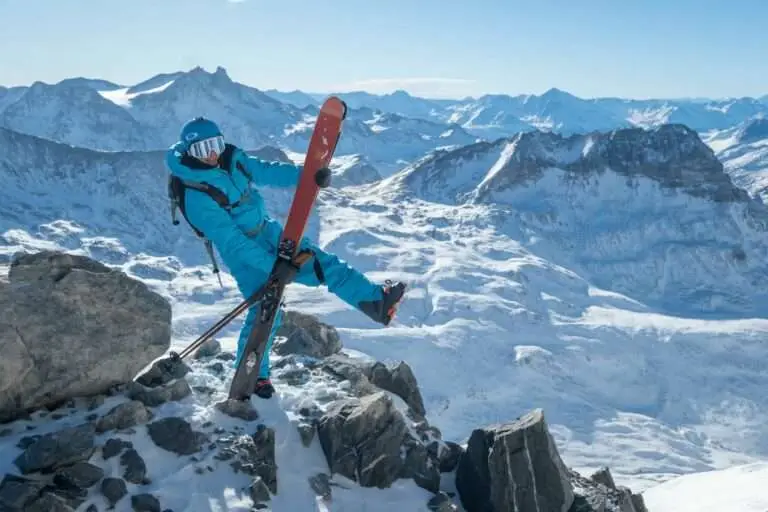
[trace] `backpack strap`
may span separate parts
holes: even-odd
[[[205,182],[199,182],[184,180],[177,176],[169,175],[168,194],[171,204],[171,215],[173,224],[178,226],[179,222],[176,216],[176,209],[180,210],[185,220],[199,238],[203,240],[207,251],[213,263],[213,272],[218,275],[219,282],[223,286],[211,242],[202,231],[193,225],[186,214],[185,201],[186,189],[189,188],[203,192],[209,196],[222,208],[228,212],[240,204],[240,200],[231,204],[226,194],[216,187]],[[218,167],[231,174],[231,166],[236,146],[226,143],[225,148],[219,158]],[[181,158],[181,164],[196,170],[207,170],[216,168],[192,157],[185,153]],[[241,162],[237,159],[235,166],[247,179],[249,183],[253,181],[252,176]]]
[[[221,207],[228,211],[232,208],[226,195],[219,189],[205,182],[200,183],[183,180],[177,176],[169,175],[168,192],[169,198],[171,202],[171,211],[172,221],[174,225],[178,225],[179,221],[176,217],[176,209],[178,208],[189,225],[198,237],[202,239],[213,266],[213,271],[217,276],[221,285],[223,285],[220,275],[220,271],[214,253],[212,243],[203,232],[193,225],[186,213],[185,202],[186,188],[198,190],[210,196]]]

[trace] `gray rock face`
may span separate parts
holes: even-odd
[[[569,472],[560,458],[553,439],[549,433],[542,410],[537,409],[509,424],[499,425],[474,430],[470,437],[466,452],[462,455],[457,469],[456,484],[463,505],[468,512],[529,512],[567,512],[574,501],[574,492],[569,477]]]
[[[149,435],[153,442],[159,447],[170,452],[180,455],[190,455],[195,453],[201,449],[201,445],[206,439],[205,434],[193,430],[190,424],[184,419],[177,417],[167,417],[148,424],[147,429]]]
[[[26,474],[42,470],[53,469],[70,464],[88,460],[95,450],[95,427],[90,424],[84,424],[76,427],[72,427],[50,434],[41,437],[29,445],[14,461],[22,474]]]
[[[323,358],[339,352],[342,347],[339,335],[334,327],[319,321],[316,317],[295,311],[287,311],[276,335],[287,337],[285,341],[275,343],[274,350],[278,355],[295,354],[306,355],[317,358]]]
[[[4,354],[0,366],[0,419],[12,419],[25,410],[54,405],[71,397],[104,394],[113,386],[129,382],[145,366],[165,352],[170,346],[171,309],[169,303],[142,283],[86,257],[56,252],[41,252],[19,257],[11,262],[8,285],[0,282],[0,351]]]
[[[401,447],[407,431],[407,427],[403,417],[396,410],[390,398],[383,391],[360,399],[352,399],[333,403],[325,414],[321,417],[317,426],[319,439],[329,465],[331,472],[341,474],[365,487],[387,488],[399,478],[403,465],[401,457]]]
[[[380,362],[370,363],[351,358],[343,354],[335,354],[323,359],[322,366],[324,370],[340,379],[349,380],[361,396],[373,393],[381,389],[393,393],[403,399],[417,418],[423,417],[426,413],[418,383],[413,372],[408,364],[402,360],[396,364],[387,366]]]
[[[595,472],[589,479],[585,478],[574,471],[570,471],[570,479],[577,494],[572,508],[569,512],[648,512],[643,499],[641,495],[632,493],[631,489],[623,486],[617,486],[614,481],[609,469],[605,467]]]

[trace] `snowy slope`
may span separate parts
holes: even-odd
[[[713,149],[736,184],[750,192],[750,194],[761,197],[763,201],[768,202],[768,118],[761,117],[746,121],[731,129],[710,132],[705,139],[708,145]]]
[[[636,130],[570,138],[533,134],[438,153],[373,186],[325,190],[317,213],[323,229],[309,232],[324,247],[376,279],[407,279],[411,288],[395,325],[383,330],[322,289],[289,286],[288,307],[315,314],[340,329],[345,346],[381,360],[406,359],[417,375],[431,421],[449,438],[463,438],[478,425],[513,419],[532,407],[544,407],[565,462],[584,472],[609,463],[619,483],[639,490],[678,474],[721,468],[768,457],[766,385],[766,265],[768,261],[765,208],[734,188],[710,152],[691,131],[673,126],[647,133]],[[5,256],[22,249],[60,247],[87,254],[125,269],[171,299],[174,313],[174,344],[178,348],[196,337],[241,299],[227,275],[223,291],[211,275],[202,247],[184,227],[170,226],[159,153],[100,154],[3,131],[0,247]],[[285,213],[288,191],[270,192],[270,208]],[[234,322],[221,338],[226,348],[233,349],[240,322]],[[23,160],[11,161],[7,155],[24,155]]]
[[[768,463],[755,463],[717,471],[710,471],[681,477],[657,486],[644,493],[645,502],[649,510],[655,512],[765,512],[768,508],[768,495],[765,491],[765,483],[768,479]]]

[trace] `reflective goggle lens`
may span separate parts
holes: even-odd
[[[224,136],[218,136],[198,141],[190,145],[189,152],[191,156],[200,159],[207,158],[213,151],[217,156],[221,155],[225,148]]]

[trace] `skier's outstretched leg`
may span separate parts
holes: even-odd
[[[324,283],[331,292],[375,321],[384,325],[388,325],[394,316],[396,309],[403,297],[406,288],[405,284],[399,282],[394,284],[388,281],[383,285],[374,283],[362,273],[335,255],[324,251],[317,246],[303,239],[302,248],[313,252],[314,256],[304,264],[296,277],[295,282],[309,286],[318,286]]]

